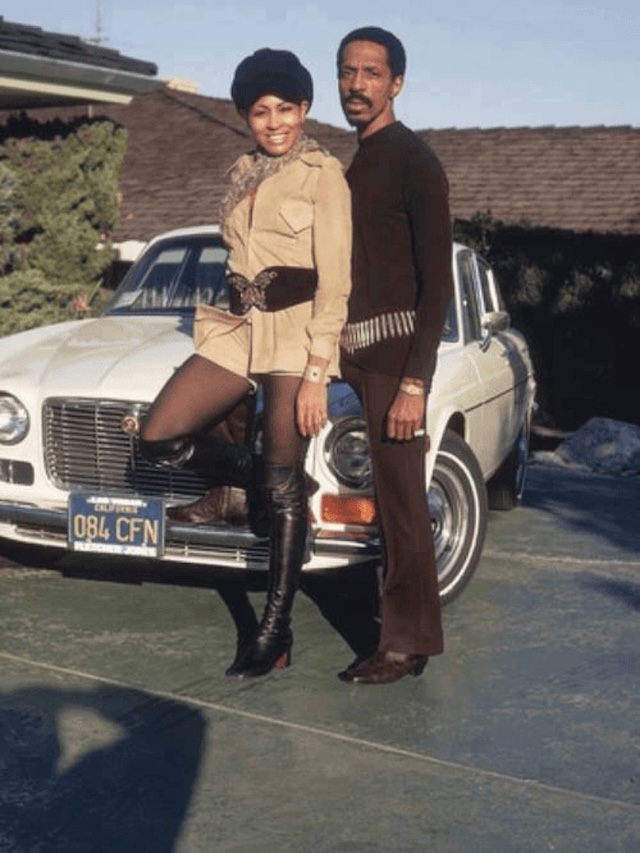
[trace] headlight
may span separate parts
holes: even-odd
[[[364,420],[358,417],[347,417],[337,421],[325,441],[324,450],[325,461],[339,482],[352,488],[365,488],[371,485],[372,477],[368,438]]]
[[[16,397],[6,393],[0,393],[0,443],[5,444],[15,444],[23,440],[27,434],[29,429],[29,417],[26,409]]]

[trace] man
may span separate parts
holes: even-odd
[[[394,35],[377,27],[363,27],[348,34],[341,42],[337,55],[340,97],[346,118],[357,130],[359,148],[346,174],[352,193],[354,239],[352,263],[353,288],[349,302],[349,318],[342,337],[342,370],[362,401],[368,430],[378,517],[383,543],[384,577],[381,598],[381,631],[377,652],[364,660],[356,660],[338,676],[345,681],[368,684],[388,683],[408,675],[420,675],[430,656],[443,652],[441,617],[430,518],[425,495],[426,403],[436,363],[436,352],[453,288],[451,265],[452,239],[446,176],[434,152],[418,136],[394,119],[394,99],[402,90],[406,61],[403,45]]]

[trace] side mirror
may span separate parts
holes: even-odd
[[[510,326],[510,316],[508,312],[504,311],[493,311],[485,313],[481,317],[481,327],[482,333],[480,343],[480,347],[483,351],[488,348],[491,338],[495,333],[507,330]]]

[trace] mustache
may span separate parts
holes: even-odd
[[[369,107],[372,107],[372,102],[365,96],[361,94],[354,93],[346,96],[342,99],[342,103],[345,105],[352,103],[361,103]]]

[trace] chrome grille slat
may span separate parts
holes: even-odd
[[[183,500],[201,495],[206,488],[204,480],[195,473],[182,469],[154,468],[141,458],[131,437],[121,430],[122,417],[137,406],[143,414],[149,406],[123,401],[100,401],[76,398],[51,398],[45,401],[43,412],[43,428],[45,463],[48,476],[57,487],[69,491],[89,491],[142,496],[160,496],[170,500]]]

